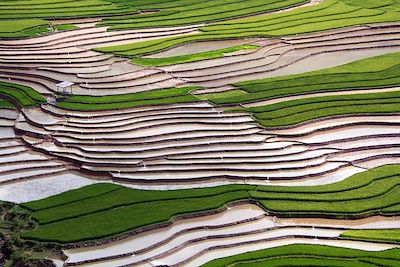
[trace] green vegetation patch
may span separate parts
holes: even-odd
[[[266,266],[270,267],[277,266],[336,266],[340,267],[377,266],[398,266],[400,263],[400,256],[399,249],[393,249],[382,251],[366,251],[344,248],[335,247],[320,245],[295,244],[289,245],[250,252],[214,260],[202,266],[206,267],[233,266]]]
[[[0,38],[7,38],[30,37],[35,36],[48,32],[49,22],[41,19],[21,19],[15,20],[0,20]]]
[[[53,25],[54,30],[59,31],[65,31],[78,29],[79,27],[76,26],[72,24],[56,24],[58,25]]]
[[[292,11],[279,14],[274,14],[257,17],[251,17],[233,21],[229,21],[206,26],[202,31],[209,32],[223,31],[223,33],[228,34],[237,32],[242,33],[256,32],[269,35],[278,36],[312,32],[338,28],[365,23],[374,23],[386,21],[394,21],[399,19],[399,14],[396,12],[391,12],[376,8],[370,8],[346,4],[341,0],[328,0],[318,5],[297,9]]]
[[[164,200],[179,200],[182,198],[199,198],[216,196],[230,192],[235,192],[253,189],[256,187],[240,186],[233,186],[231,187],[217,187],[208,189],[204,189],[181,191],[154,191],[138,190],[122,187],[116,190],[110,190],[109,192],[96,196],[88,197],[77,202],[62,204],[62,209],[58,209],[60,205],[35,211],[32,215],[39,223],[46,224],[51,222],[63,220],[101,211],[107,210],[118,207],[141,203],[152,202]],[[93,207],[93,201],[97,202],[99,204]]]
[[[0,99],[0,108],[7,109],[13,109],[15,108],[11,103],[6,100],[2,99]]]
[[[76,26],[71,24],[67,24],[53,25],[46,21],[42,19],[18,19],[10,20],[12,19],[4,20],[0,20],[0,38],[12,38],[33,37],[41,35],[47,33],[57,31],[65,31],[79,28]]]
[[[257,121],[264,127],[271,127],[288,126],[312,120],[331,116],[357,114],[382,113],[400,113],[399,103],[400,91],[346,95],[340,95],[341,90],[358,90],[375,88],[394,87],[400,84],[399,72],[400,74],[400,53],[392,53],[353,62],[336,67],[294,75],[243,82],[235,84],[241,90],[248,94],[236,94],[229,91],[211,95],[205,95],[204,98],[217,105],[228,104],[241,104],[274,99],[282,97],[327,92],[337,92],[338,95],[318,97],[306,97],[295,100],[285,101],[268,105],[264,105],[248,108],[231,108],[226,111],[233,111],[250,112]]]
[[[155,105],[179,103],[192,102],[198,101],[198,99],[190,94],[190,91],[200,88],[198,87],[183,87],[181,88],[174,88],[160,89],[148,91],[129,94],[106,96],[71,96],[64,100],[57,103],[59,107],[76,110],[105,110],[118,109],[149,105]]]
[[[100,183],[78,189],[71,190],[66,192],[61,195],[56,195],[56,196],[40,200],[33,201],[24,204],[24,207],[32,211],[42,210],[64,205],[71,203],[78,203],[82,200],[99,196],[123,188],[123,187],[118,185],[106,183]]]
[[[346,90],[396,86],[400,84],[400,78],[397,73],[400,73],[400,53],[391,53],[383,55],[360,60],[347,64],[331,68],[299,74],[241,82],[236,84],[240,89],[249,93],[245,96],[233,97],[227,94],[225,98],[221,96],[216,99],[209,99],[212,103],[219,104],[246,103],[256,101],[267,100],[281,97],[314,93],[339,91]]]
[[[32,211],[32,217],[39,222],[39,228],[23,233],[23,237],[29,239],[67,243],[97,239],[130,231],[143,226],[167,221],[176,215],[192,213],[215,209],[233,201],[239,200],[252,199],[259,202],[267,210],[275,214],[290,216],[329,216],[339,218],[367,217],[378,214],[389,215],[400,215],[400,201],[398,197],[400,190],[400,165],[388,165],[354,175],[343,181],[329,185],[301,187],[267,186],[232,185],[209,188],[163,191],[137,190],[109,184],[92,185],[41,200],[23,204]]]
[[[270,186],[259,186],[256,191],[250,192],[251,197],[259,200],[262,205],[268,210],[281,215],[291,216],[316,215],[322,215],[341,218],[350,216],[365,217],[375,215],[394,215],[400,212],[399,206],[400,202],[398,195],[400,192],[400,176],[399,165],[387,165],[354,175],[345,180],[333,184],[317,186],[282,187]]]
[[[168,191],[151,191],[128,189],[121,189],[115,192],[92,197],[81,201],[69,203],[51,208],[40,210],[32,213],[32,217],[46,224],[41,223],[37,229],[23,233],[23,237],[29,239],[54,241],[63,243],[102,238],[132,230],[147,225],[167,221],[177,215],[205,211],[218,208],[230,202],[241,199],[248,199],[249,196],[247,190],[254,189],[254,186],[223,186],[214,188]],[[49,198],[42,201],[48,202],[54,199],[59,202],[63,198],[63,194]],[[41,205],[39,201],[35,205]],[[71,218],[64,217],[76,216]]]
[[[312,120],[331,116],[355,114],[392,113],[396,113],[400,112],[400,90],[393,92],[377,93],[331,96],[310,98],[294,100],[269,105],[243,109],[244,110],[252,113],[254,117],[262,126],[267,127],[288,126]]]
[[[104,19],[100,25],[110,25],[112,30],[117,30],[137,28],[164,27],[193,24],[230,19],[253,14],[264,13],[274,10],[278,10],[308,2],[308,0],[287,0],[283,1],[273,0],[216,0],[211,2],[203,0],[198,1],[190,0],[165,1],[161,0],[149,1],[140,0],[133,3],[134,7],[143,10],[152,10],[157,9],[161,11],[148,14],[142,14],[130,16],[114,17],[108,19]],[[129,2],[124,0],[111,0],[114,2],[123,3]]]
[[[17,84],[4,82],[0,82],[0,94],[6,95],[7,96],[13,99],[21,105],[21,106],[26,107],[38,105],[42,103],[46,102],[46,99],[39,93],[30,87]]]
[[[232,90],[231,90],[224,92],[216,93],[202,94],[194,95],[198,98],[202,100],[212,101],[216,99],[228,97],[240,97],[248,94],[248,93],[242,90],[236,89]]]
[[[15,20],[0,20],[0,33],[10,33],[22,31],[26,29],[35,27],[40,26],[48,25],[50,24],[46,21],[41,19],[33,19],[17,20],[13,19]]]
[[[0,3],[0,38],[9,38],[32,37],[36,36],[56,30],[61,31],[75,29],[76,27],[72,25],[64,25],[51,27],[47,19],[69,18],[101,16],[117,15],[122,14],[132,14],[138,11],[129,5],[129,3],[116,3],[106,0],[82,0],[78,1],[68,0],[2,0]]]
[[[361,24],[400,21],[400,12],[397,13],[398,3],[394,2],[384,8],[375,8],[375,6],[366,4],[352,5],[343,2],[343,0],[327,0],[322,3],[314,6],[301,8],[286,12],[250,17],[211,24],[201,28],[201,33],[175,37],[170,37],[130,44],[99,48],[96,49],[97,51],[114,53],[121,56],[131,57],[151,54],[177,46],[192,42],[210,40],[219,40],[237,38],[280,36],[307,33],[339,28],[352,26]],[[125,27],[144,27],[144,24],[135,24],[131,24],[127,23]],[[147,24],[150,25],[157,22],[148,21]],[[248,0],[245,5],[251,5]],[[387,9],[392,6],[394,10]],[[151,17],[146,19],[151,20]]]
[[[236,46],[222,49],[204,52],[193,54],[161,58],[136,58],[130,61],[134,62],[133,63],[145,66],[163,66],[183,63],[192,62],[210,59],[220,58],[226,56],[226,54],[235,52],[243,50],[256,49],[260,47],[258,45],[244,44],[242,45]]]
[[[2,0],[0,4],[0,19],[29,19],[34,18],[49,19],[62,18],[85,17],[105,15],[133,13],[137,12],[137,9],[133,8],[125,3],[113,3],[112,1],[102,0],[82,0],[78,1],[68,0],[20,0],[16,1],[12,0]]]
[[[399,0],[382,0],[378,1],[374,0],[342,0],[345,4],[357,6],[365,8],[379,8],[383,10],[385,10],[400,11],[400,4]]]
[[[348,230],[341,234],[341,237],[356,239],[366,240],[383,241],[388,242],[400,243],[400,229],[370,229],[366,230]]]

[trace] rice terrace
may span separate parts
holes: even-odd
[[[134,266],[241,266],[293,267],[297,266],[364,267],[400,267],[400,0],[38,0],[0,0],[0,267],[62,267],[72,266],[111,267]]]

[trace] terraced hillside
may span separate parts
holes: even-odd
[[[78,266],[395,266],[400,263],[400,201],[398,197],[400,181],[400,4],[398,0],[370,1],[348,0],[220,0],[214,1],[170,0],[62,0],[5,0],[0,3],[0,230],[0,265],[13,266]],[[59,86],[62,81],[70,82],[68,87]]]

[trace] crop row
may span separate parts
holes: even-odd
[[[278,214],[297,216],[308,216],[361,217],[385,213],[392,207],[388,214],[398,214],[400,210],[398,206],[399,180],[398,171],[399,165],[388,165],[355,175],[341,182],[323,186],[295,187],[259,186],[233,185],[210,188],[164,191],[152,191],[128,189],[122,187],[118,189],[115,185],[102,184],[97,195],[91,186],[45,199],[25,204],[25,206],[33,211],[32,215],[39,223],[39,228],[23,234],[25,238],[60,242],[65,243],[86,240],[96,239],[129,231],[141,227],[170,220],[173,216],[215,209],[233,201],[251,199],[258,201],[269,211]]]
[[[360,114],[399,113],[400,109],[399,105],[400,101],[400,91],[394,91],[396,92],[344,95],[320,97],[301,99],[283,102],[265,106],[249,108],[244,110],[252,113],[255,119],[264,127],[272,127],[287,126],[326,117],[343,115]]]
[[[229,266],[317,266],[336,266],[347,267],[366,266],[370,267],[375,266],[396,266],[400,264],[400,252],[396,249],[381,251],[364,251],[352,249],[317,245],[295,244],[280,247],[254,251],[220,259],[214,260],[202,266],[206,267]]]
[[[137,10],[125,5],[120,4],[116,5],[109,1],[101,0],[83,0],[78,2],[69,0],[65,1],[56,0],[52,1],[46,1],[42,0],[38,1],[30,1],[26,0],[18,1],[13,1],[7,0],[1,2],[0,9],[0,19],[14,19],[45,18],[43,19],[66,17],[77,17],[88,16],[103,15],[118,14],[130,12],[134,12]]]
[[[356,239],[365,240],[384,241],[388,242],[399,243],[400,241],[400,229],[376,229],[360,230],[356,229],[358,230],[348,230],[341,234],[341,237]]]
[[[165,38],[131,44],[99,48],[95,49],[101,52],[111,52],[123,56],[133,56],[144,55],[153,53],[186,43],[198,41],[251,37],[292,35],[319,31],[333,29],[367,23],[374,23],[396,21],[400,20],[400,16],[397,12],[378,9],[368,9],[343,3],[341,0],[327,0],[322,4],[277,14],[269,14],[252,18],[247,18],[209,25],[201,29],[202,33],[186,36]]]
[[[31,88],[26,86],[11,83],[1,82],[0,83],[0,94],[4,95],[12,99],[22,106],[34,106],[47,101],[41,96],[41,95]]]
[[[14,107],[11,103],[6,100],[0,99],[0,108],[4,108],[9,109],[15,108]]]
[[[109,1],[103,0],[83,0],[79,1],[65,0],[37,0],[33,1],[29,0],[14,1],[8,0],[0,2],[0,38],[33,37],[48,32],[49,22],[45,19],[99,16],[103,15],[106,16],[130,13],[136,13],[137,9],[133,8],[128,5],[115,4]],[[65,30],[60,27],[59,30]]]
[[[177,56],[162,58],[134,58],[132,61],[133,63],[146,66],[163,66],[183,63],[192,62],[210,59],[220,58],[225,56],[225,54],[239,51],[243,50],[256,49],[260,47],[256,45],[243,44],[245,45],[242,45],[226,48],[193,54]]]
[[[171,2],[158,0],[150,2],[134,2],[123,0],[84,0],[79,2],[68,0],[39,0],[31,1],[23,0],[15,2],[7,0],[0,3],[0,32],[2,28],[6,29],[7,33],[0,33],[1,38],[37,36],[35,35],[46,33],[48,22],[43,20],[38,25],[38,19],[69,18],[97,16],[113,16],[101,25],[113,25],[112,28],[118,29],[168,26],[191,24],[207,21],[213,21],[279,9],[283,9],[289,6],[300,4],[308,0],[293,0],[285,1],[269,0],[270,4],[260,0],[251,0],[250,5],[248,1],[238,0],[230,0],[228,4],[226,0],[221,0],[214,2],[212,6],[209,1],[201,1],[183,0]],[[144,15],[138,14],[138,9],[145,10],[159,10],[161,11]]]
[[[163,27],[201,23],[221,20],[260,13],[265,13],[272,10],[278,10],[307,2],[307,0],[289,0],[285,1],[269,0],[216,0],[211,3],[208,1],[192,1],[182,0],[176,1],[171,5],[164,5],[161,3],[155,3],[135,6],[140,9],[159,9],[162,11],[143,16],[141,15],[121,19],[111,18],[100,25],[112,25],[111,29],[117,30],[134,28]]]
[[[199,101],[195,96],[190,95],[190,91],[198,87],[183,87],[181,88],[171,88],[141,92],[132,94],[128,94],[109,96],[72,96],[58,103],[59,106],[63,108],[77,110],[108,110],[126,108],[148,105],[169,104],[175,103],[194,102]]]
[[[341,90],[348,90],[365,88],[384,87],[395,86],[400,84],[400,79],[397,74],[400,72],[400,53],[391,53],[380,56],[359,60],[351,63],[336,67],[298,74],[279,77],[248,81],[235,84],[242,90],[246,91],[248,94],[235,97],[224,97],[224,93],[218,94],[218,98],[209,98],[210,101],[216,104],[222,104],[243,103],[277,98],[292,95],[299,95],[312,93],[337,91],[339,94]]]
[[[342,115],[380,113],[399,113],[398,104],[400,95],[398,91],[361,94],[356,94],[357,90],[352,95],[340,95],[340,91],[370,88],[394,87],[400,85],[400,80],[397,74],[400,70],[400,53],[394,53],[362,60],[337,67],[294,75],[243,82],[235,85],[248,94],[232,94],[228,91],[216,94],[202,96],[203,99],[207,99],[215,104],[242,104],[267,100],[289,96],[305,96],[298,99],[267,105],[262,104],[247,108],[233,108],[232,111],[246,111],[252,113],[254,117],[261,125],[268,127],[287,126],[325,117]],[[337,92],[337,95],[314,97],[307,97],[307,94],[318,93],[323,92]]]

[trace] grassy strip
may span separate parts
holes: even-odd
[[[359,6],[365,8],[380,8],[386,10],[391,10],[400,11],[400,7],[397,0],[384,0],[379,1],[369,0],[341,0],[345,3],[351,5]]]
[[[256,262],[246,263],[240,263],[234,266],[249,266],[260,267],[267,266],[271,267],[290,266],[297,266],[301,267],[306,266],[319,266],[342,267],[359,267],[361,263],[363,267],[376,267],[376,265],[363,262],[361,262],[357,259],[340,259],[321,256],[317,257],[302,255],[300,256],[290,256],[279,258],[267,259],[263,261],[261,260]]]
[[[89,111],[104,110],[108,110],[128,108],[150,105],[154,105],[171,104],[177,103],[194,102],[199,100],[192,96],[188,95],[186,96],[182,96],[166,98],[161,99],[149,100],[138,101],[124,102],[115,103],[95,104],[91,103],[91,104],[78,103],[64,102],[59,102],[57,105],[60,107],[73,110],[82,110]]]
[[[66,0],[54,0],[50,1],[38,0],[21,0],[17,1],[9,0],[3,0],[0,4],[0,19],[19,19],[42,18],[47,19],[51,18],[76,17],[83,17],[100,15],[123,14],[129,12],[134,13],[138,10],[131,7],[126,3],[115,4],[110,1],[100,0],[82,0],[78,1]]]
[[[252,0],[248,1],[230,0],[217,0],[212,3],[208,1],[179,0],[174,2],[161,0],[151,1],[107,0],[82,0],[78,2],[70,0],[21,0],[17,1],[9,0],[3,0],[0,4],[0,33],[3,27],[7,33],[0,34],[0,37],[22,37],[33,36],[49,31],[45,25],[49,23],[43,20],[41,25],[34,19],[47,19],[62,18],[85,17],[108,15],[132,14],[105,19],[102,25],[112,25],[113,29],[171,26],[188,24],[225,19],[260,12],[266,12],[270,10],[284,8],[296,4],[305,2],[307,0],[289,0],[285,1],[271,0]],[[137,9],[161,9],[161,12],[156,12],[153,14],[137,14]],[[14,19],[18,19],[17,23],[13,23]],[[61,30],[66,30],[63,26]]]
[[[161,51],[166,50],[172,47],[182,45],[188,43],[199,41],[228,39],[231,36],[226,36],[222,37],[217,35],[199,34],[193,34],[188,36],[174,37],[169,37],[152,40],[141,42],[129,44],[112,46],[95,48],[93,50],[104,53],[114,53],[114,54],[126,57],[135,57],[139,56],[152,54]],[[236,37],[240,38],[240,35]]]
[[[341,234],[341,237],[356,239],[366,240],[383,241],[387,242],[387,241],[391,242],[400,243],[400,229],[370,229],[366,230],[348,230]]]
[[[263,22],[249,23],[249,25],[243,26],[239,24],[235,24],[224,26],[210,26],[210,28],[206,28],[203,30],[209,33],[222,30],[225,34],[238,33],[248,33],[257,31],[266,35],[280,36],[285,35],[291,35],[299,33],[307,33],[351,26],[363,23],[376,23],[386,21],[391,21],[398,20],[399,18],[397,13],[387,13],[378,9],[362,9],[343,4],[339,1],[333,2],[325,2],[332,4],[326,8],[313,11],[291,17],[281,16],[287,18],[284,20],[271,16],[271,24],[267,24]]]
[[[394,91],[396,92],[344,95],[309,98],[289,101],[263,106],[244,109],[246,111],[251,112],[259,123],[265,127],[288,126],[312,120],[331,116],[357,114],[386,113],[395,113],[400,112],[400,91]]]
[[[280,186],[261,186],[257,187],[257,191],[265,192],[269,195],[271,193],[278,192],[284,194],[288,196],[292,194],[296,196],[300,194],[306,194],[311,195],[315,194],[336,193],[353,190],[364,187],[372,183],[377,180],[382,179],[393,177],[398,175],[400,170],[400,165],[394,164],[375,168],[367,171],[355,174],[346,179],[342,181],[331,184],[316,186],[298,186],[294,187]]]
[[[0,20],[0,38],[9,38],[26,37],[30,37],[39,35],[48,32],[49,22],[41,19],[22,19],[18,20]]]
[[[0,20],[0,38],[12,38],[33,37],[47,33],[55,31],[65,31],[79,28],[77,26],[70,24],[52,25],[48,22],[44,20],[40,19],[27,19],[25,20],[22,19],[18,20]]]
[[[344,25],[350,26],[358,20],[360,24],[366,21],[373,22],[382,22],[379,20],[386,20],[399,19],[397,12],[389,12],[384,9],[373,7],[373,5],[357,5],[357,3],[344,0],[328,0],[318,5],[297,9],[292,11],[279,14],[273,14],[256,17],[250,17],[237,20],[228,21],[209,25],[202,30],[206,32],[215,32],[222,31],[227,34],[234,31],[239,32],[259,32],[266,31],[271,35],[286,35],[291,34],[325,30],[327,29],[344,27]],[[396,3],[391,3],[391,7],[398,7]]]
[[[374,23],[396,21],[400,21],[400,13],[379,8],[374,8],[374,5],[351,5],[340,0],[327,0],[320,4],[315,6],[296,9],[292,11],[275,14],[270,14],[212,24],[202,28],[202,33],[185,36],[164,38],[131,44],[99,48],[95,50],[102,52],[111,52],[123,56],[131,57],[150,54],[176,46],[191,42],[206,40],[217,40],[233,38],[277,36],[306,33],[351,26],[366,23]],[[396,3],[391,3],[390,7],[397,8]]]
[[[178,0],[171,2],[159,1],[147,2],[136,2],[135,8],[144,9],[159,9],[163,12],[151,14],[109,19],[99,24],[111,26],[111,29],[117,30],[137,28],[163,27],[167,27],[200,23],[223,20],[231,18],[235,18],[256,13],[264,13],[272,10],[283,9],[298,4],[307,2],[307,0],[288,0],[284,1],[272,0],[219,0],[211,1]]]
[[[13,19],[15,20],[0,20],[0,34],[6,33],[10,33],[19,32],[29,28],[31,28],[39,26],[46,26],[50,24],[46,21],[42,19],[33,19],[17,20]]]
[[[191,91],[200,87],[183,87],[181,88],[171,88],[154,90],[130,94],[107,96],[72,96],[64,100],[57,103],[59,107],[76,110],[105,110],[118,109],[141,106],[150,105],[169,104],[176,103],[195,102],[199,100],[190,94]]]
[[[241,97],[234,97],[221,93],[218,98],[209,98],[210,101],[216,104],[221,104],[244,103],[255,101],[272,99],[287,96],[332,91],[336,91],[367,88],[395,86],[400,84],[400,79],[397,74],[400,72],[400,53],[392,53],[360,60],[347,64],[336,67],[298,74],[272,78],[248,81],[234,84],[249,94]]]
[[[298,216],[328,215],[339,218],[357,216],[364,217],[376,214],[400,214],[399,200],[400,186],[399,165],[388,165],[354,175],[346,180],[329,185],[301,187],[233,185],[210,188],[164,191],[155,191],[137,190],[126,188],[119,188],[112,184],[108,190],[108,184],[100,185],[101,191],[97,192],[93,185],[24,205],[34,211],[31,216],[39,222],[39,227],[34,230],[24,233],[23,237],[29,239],[53,241],[64,243],[96,239],[128,231],[143,226],[165,221],[178,214],[182,214],[208,210],[217,208],[232,201],[250,198],[260,202],[267,210],[280,214]]]
[[[397,75],[400,71],[400,53],[391,53],[358,61],[340,66],[301,74],[243,82],[237,84],[243,93],[238,94],[236,90],[214,94],[202,95],[202,99],[205,99],[215,104],[241,104],[256,101],[268,100],[281,97],[312,93],[329,92],[345,90],[396,86],[400,85],[400,79]],[[400,112],[399,103],[400,92],[377,93],[313,97],[281,102],[274,104],[249,108],[231,108],[226,111],[249,111],[259,123],[265,127],[287,126],[319,118],[340,115],[376,113],[393,113]]]
[[[388,215],[397,214],[400,210],[398,209],[387,210],[388,208],[397,207],[400,202],[397,196],[400,192],[400,177],[398,173],[399,165],[388,165],[371,170],[360,174],[356,174],[344,181],[328,185],[321,186],[288,188],[280,187],[258,187],[257,191],[249,192],[252,197],[259,200],[264,207],[268,210],[282,214],[294,216],[302,214],[306,214],[310,215],[321,214],[329,215],[337,217],[345,217],[349,215],[364,217],[376,214],[383,214]]]
[[[38,104],[46,102],[46,99],[40,94],[33,89],[29,87],[17,84],[10,83],[4,82],[0,82],[0,94],[3,94],[8,96],[12,98],[20,104],[20,105],[25,107],[38,105]]]
[[[117,190],[113,190],[101,195],[89,197],[80,201],[69,203],[62,205],[62,209],[58,209],[60,205],[36,211],[37,212],[32,213],[33,218],[41,224],[45,224],[56,221],[64,220],[70,218],[77,217],[92,213],[108,210],[113,208],[131,205],[141,203],[152,202],[164,200],[175,200],[197,198],[216,196],[230,192],[234,192],[245,191],[255,189],[255,186],[249,186],[235,185],[233,186],[225,186],[212,188],[198,189],[184,191],[180,190],[164,191],[136,190],[122,187]],[[93,206],[94,201],[97,205]]]
[[[11,103],[6,100],[0,99],[0,108],[7,109],[13,109],[15,108]]]
[[[399,249],[394,249],[382,251],[367,251],[319,245],[295,244],[249,252],[228,257],[217,259],[207,263],[203,267],[234,266],[338,266],[342,267],[353,266],[397,266],[400,263],[400,256]],[[386,264],[388,260],[397,265]]]
[[[133,229],[151,224],[167,221],[174,216],[181,214],[193,213],[215,209],[235,200],[248,198],[247,190],[237,192],[229,192],[211,197],[191,198],[190,199],[182,198],[174,200],[166,200],[142,203],[125,206],[96,213],[85,215],[81,217],[68,219],[61,221],[43,225],[36,229],[22,234],[23,238],[39,240],[45,240],[66,243],[87,240],[95,238],[100,238],[129,231]]]
[[[129,2],[116,4],[106,0],[82,0],[78,1],[68,0],[21,0],[17,1],[11,0],[2,0],[0,4],[0,38],[10,38],[33,37],[56,30],[61,31],[75,29],[76,27],[72,25],[58,25],[51,28],[49,22],[44,19],[68,18],[81,17],[88,17],[106,15],[132,13],[136,13],[137,9],[130,6]]]
[[[97,104],[102,104],[115,103],[135,101],[148,100],[152,100],[172,97],[181,96],[189,94],[191,90],[199,89],[199,87],[193,87],[172,88],[160,89],[129,94],[116,95],[104,96],[72,96],[64,101],[72,103]]]
[[[58,25],[54,25],[52,26],[54,30],[59,31],[65,31],[72,30],[80,28],[72,24],[60,24]]]
[[[231,97],[239,97],[247,95],[248,93],[242,90],[236,89],[234,90],[230,90],[225,92],[215,93],[204,94],[194,95],[198,98],[202,100],[205,100],[210,101],[210,99],[213,99],[224,98],[228,96]]]
[[[256,45],[244,44],[242,45],[236,46],[222,49],[204,52],[193,54],[177,56],[172,57],[160,58],[136,58],[130,61],[134,63],[145,66],[163,66],[183,63],[199,61],[203,60],[210,59],[220,58],[226,56],[226,54],[235,52],[243,50],[256,49],[260,47]]]
[[[68,191],[62,194],[62,197],[59,195],[53,197],[40,200],[33,201],[24,204],[24,207],[32,211],[36,211],[40,210],[47,209],[54,207],[68,204],[73,202],[80,203],[82,200],[95,197],[100,195],[114,191],[118,189],[125,188],[118,185],[106,183],[100,183],[98,184],[94,184],[90,186],[85,187]]]

